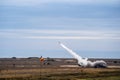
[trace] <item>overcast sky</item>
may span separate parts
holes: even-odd
[[[72,49],[80,55],[84,57],[88,57],[109,58],[120,58],[120,0],[0,0],[0,57],[14,57],[12,56],[21,57],[41,57],[39,56],[48,57],[68,57],[66,58],[72,57],[72,56],[59,46],[58,41],[60,41],[67,46]]]

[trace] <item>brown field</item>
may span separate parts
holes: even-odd
[[[77,68],[79,67],[73,68],[68,68],[66,67],[62,68],[58,68],[52,67],[54,68],[48,68],[32,69],[14,69],[4,70],[0,70],[0,80],[120,80],[120,68],[103,68],[105,69],[97,68]]]

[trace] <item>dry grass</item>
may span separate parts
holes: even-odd
[[[119,80],[120,79],[119,75],[120,77],[120,69],[118,68],[119,69],[109,68],[104,69],[86,68],[81,69],[83,68],[43,68],[41,69],[18,69],[6,70],[2,70],[0,73],[0,80],[20,80],[18,79],[23,80],[104,80],[104,79],[106,80],[111,80],[111,79],[115,80]],[[105,78],[103,79],[101,78]]]

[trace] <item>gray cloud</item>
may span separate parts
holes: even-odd
[[[92,39],[120,39],[120,32],[114,31],[100,31],[84,30],[37,30],[33,29],[35,30],[27,29],[20,29],[22,30],[16,29],[2,29],[4,30],[0,30],[0,38],[19,38],[34,39],[87,39],[85,40]]]

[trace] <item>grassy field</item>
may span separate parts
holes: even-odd
[[[115,68],[100,69],[94,68],[44,68],[40,69],[17,69],[5,70],[1,70],[0,73],[0,80],[120,80],[120,68],[115,69]]]

